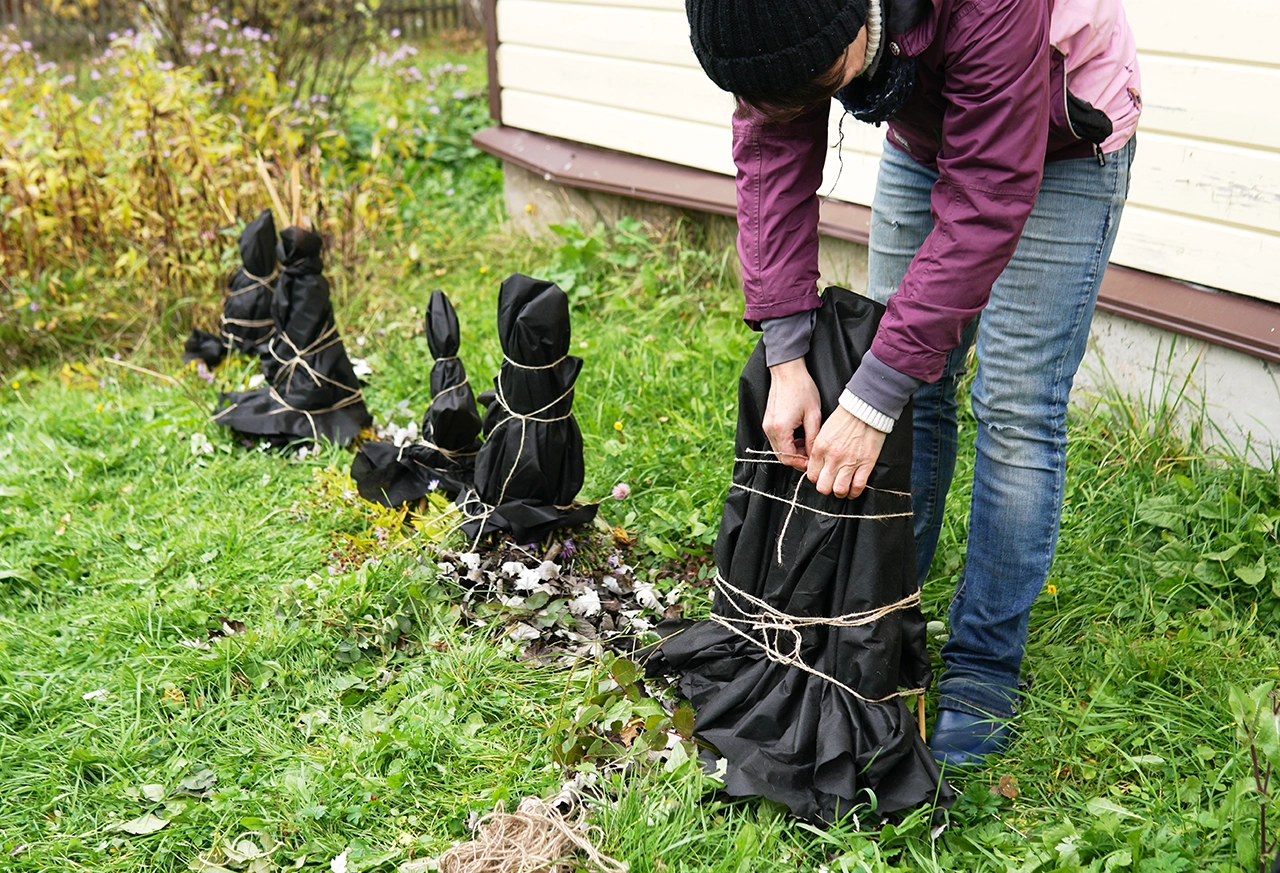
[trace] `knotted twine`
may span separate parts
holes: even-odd
[[[563,415],[552,417],[540,416],[574,394],[575,386],[571,385],[565,392],[551,402],[528,413],[520,413],[513,411],[504,394],[500,369],[495,382],[495,401],[506,415],[490,431],[485,440],[491,440],[500,428],[514,419],[520,422],[521,434],[517,453],[500,490],[498,500],[492,505],[481,500],[475,489],[468,490],[458,508],[463,512],[464,520],[454,528],[457,529],[478,519],[481,523],[472,547],[473,551],[484,532],[485,523],[505,501],[507,489],[524,454],[528,422],[551,423],[568,419],[573,414],[571,409]],[[504,361],[515,368],[534,371],[554,369],[569,356],[565,355],[550,364],[534,366],[522,364],[504,354]],[[572,506],[554,506],[558,511],[572,510]],[[476,513],[469,511],[472,504],[480,506],[480,511]]]
[[[237,342],[244,347],[249,341],[227,329],[228,325],[243,329],[257,329],[271,326],[272,330],[259,339],[258,343],[265,342],[275,334],[274,321],[271,317],[263,319],[243,319],[226,317],[225,312],[221,319],[222,331],[225,346],[230,347]],[[271,292],[273,283],[280,273],[278,264],[269,276],[256,276],[243,267],[239,271],[253,282],[243,288],[228,292],[227,300],[261,288]]]
[[[896,612],[918,606],[921,601],[920,590],[882,607],[830,617],[790,615],[731,584],[716,570],[713,582],[716,589],[741,617],[721,615],[713,611],[709,616],[712,621],[760,648],[768,659],[785,666],[794,667],[839,687],[864,703],[882,703],[896,698],[923,695],[925,688],[904,689],[878,698],[868,698],[846,684],[808,664],[802,657],[802,629],[816,627],[851,628],[872,624]],[[790,505],[779,532],[776,547],[777,561],[782,564],[782,542],[791,519],[797,509],[834,519],[876,520],[912,516],[911,511],[876,514],[847,514],[827,512],[798,502],[799,490],[806,478],[801,475],[792,496],[786,498],[734,482],[731,487]],[[804,455],[750,449],[746,452],[754,457],[734,458],[737,463],[782,464],[781,457],[800,458]],[[865,486],[867,490],[910,498],[907,492]],[[786,634],[791,635],[790,646],[784,649],[781,642]],[[742,607],[744,603],[759,611],[750,613]]]
[[[567,791],[548,800],[528,797],[521,801],[515,812],[506,813],[501,802],[477,824],[474,838],[445,852],[438,860],[440,873],[568,873],[578,867],[571,856],[581,852],[589,866],[601,873],[627,873],[628,865],[599,852],[589,837],[599,829],[586,826],[582,810],[571,792]]]
[[[321,374],[308,364],[304,358],[313,356],[341,342],[336,325],[332,325],[309,345],[299,350],[286,331],[279,331],[277,338],[283,340],[293,352],[293,357],[286,359],[279,356],[276,351],[276,343],[272,342],[268,348],[271,357],[282,365],[273,383],[268,386],[269,397],[278,406],[268,414],[277,415],[288,411],[303,415],[307,420],[314,440],[319,441],[320,436],[313,416],[330,413],[363,402],[362,389],[355,388]],[[286,392],[292,387],[292,379],[298,369],[302,369],[319,388],[323,381],[348,392],[348,396],[327,407],[315,409],[302,409],[293,406],[283,399],[277,388],[283,381]],[[212,416],[215,420],[235,408],[234,404]]]

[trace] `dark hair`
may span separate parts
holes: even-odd
[[[735,117],[748,118],[753,112],[761,116],[766,123],[781,123],[793,120],[812,108],[834,97],[843,85],[847,49],[830,68],[800,87],[795,88],[783,95],[764,98],[735,94],[738,102]]]

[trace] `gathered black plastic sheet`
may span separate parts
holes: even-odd
[[[271,310],[274,283],[278,275],[276,250],[277,238],[272,212],[268,209],[246,225],[239,238],[239,248],[243,266],[230,278],[227,295],[224,299],[219,336],[199,329],[193,331],[185,343],[184,363],[202,359],[209,367],[217,366],[229,350],[258,355],[259,347],[276,331]]]
[[[572,335],[567,295],[553,283],[513,273],[501,286],[498,304],[498,333],[505,359],[494,382],[494,398],[483,419],[484,441],[476,457],[474,487],[459,495],[457,503],[467,519],[462,528],[471,539],[493,531],[507,532],[521,542],[538,540],[551,530],[587,523],[594,519],[597,505],[574,503],[585,477],[581,432],[572,414],[574,387],[583,360],[568,354]]]
[[[340,445],[347,445],[372,421],[363,402],[362,391],[335,324],[328,283],[322,272],[321,237],[297,226],[282,231],[278,247],[280,274],[270,304],[275,331],[260,353],[267,384],[254,390],[221,394],[213,419],[249,437],[265,438],[277,445],[324,438]]]
[[[761,428],[771,380],[761,343],[741,375],[733,483],[727,495],[715,550],[716,592],[710,620],[659,625],[665,639],[650,651],[645,665],[648,675],[679,675],[681,689],[696,709],[696,734],[726,758],[725,791],[731,796],[764,796],[783,803],[799,818],[827,824],[871,804],[878,814],[887,815],[926,803],[948,806],[955,799],[921,736],[907,702],[931,683],[925,621],[920,610],[910,503],[911,423],[909,406],[887,438],[864,495],[852,500],[819,494],[803,473],[777,461]],[[835,287],[824,292],[806,362],[820,393],[824,422],[874,338],[883,306]]]
[[[429,348],[435,360],[430,376],[431,401],[423,418],[420,440],[399,447],[387,442],[370,441],[363,444],[353,460],[351,474],[362,497],[373,502],[396,506],[418,500],[437,488],[453,497],[472,484],[482,422],[465,368],[458,356],[460,345],[460,328],[455,310],[444,291],[435,290],[430,297],[425,320],[425,330]]]

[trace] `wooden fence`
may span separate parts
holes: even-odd
[[[21,39],[28,40],[39,50],[63,50],[105,44],[109,34],[137,26],[144,18],[142,4],[136,0],[97,0],[91,3],[80,0],[0,0],[0,29],[14,24]],[[478,28],[482,26],[479,4],[474,0],[385,0],[374,15],[385,29],[397,29],[405,36],[424,36],[446,29],[460,27]]]

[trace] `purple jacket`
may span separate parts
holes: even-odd
[[[912,96],[888,127],[888,143],[940,172],[930,198],[935,226],[917,253],[887,311],[871,350],[874,361],[850,382],[850,391],[861,398],[881,397],[874,405],[895,419],[915,383],[937,381],[947,353],[958,345],[963,327],[986,306],[991,286],[1012,256],[1039,189],[1045,161],[1090,155],[1094,146],[1076,136],[1066,117],[1066,86],[1078,75],[1100,93],[1076,94],[1097,101],[1117,130],[1103,145],[1110,152],[1131,136],[1140,104],[1132,37],[1117,0],[1057,0],[1053,13],[1054,46],[1051,42],[1050,3],[1045,0],[934,0],[928,15],[904,34],[890,34],[890,49],[918,58],[917,85]],[[739,239],[748,323],[755,324],[817,309],[817,196],[827,144],[828,107],[822,106],[791,122],[769,125],[756,118],[734,118],[733,154],[737,168]],[[1114,36],[1088,57],[1070,57],[1071,37],[1061,40],[1063,27],[1078,27]],[[884,400],[886,379],[898,402]]]

